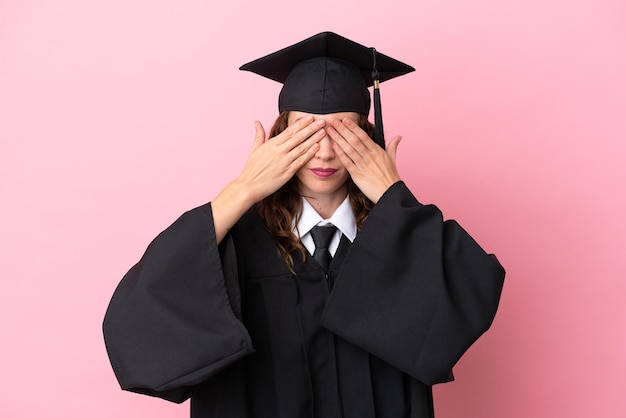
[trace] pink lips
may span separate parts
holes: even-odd
[[[331,176],[338,170],[331,168],[325,168],[317,167],[311,169],[312,173],[318,177],[326,178]]]

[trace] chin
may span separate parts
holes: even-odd
[[[303,186],[303,190],[307,190],[311,194],[330,197],[331,196],[345,197],[347,193],[346,183],[338,185],[330,185],[326,184],[316,185],[310,185],[310,187]]]

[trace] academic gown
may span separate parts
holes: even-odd
[[[491,326],[498,304],[505,272],[494,256],[486,253],[455,221],[444,221],[436,206],[420,204],[401,181],[392,186],[374,207],[352,245],[343,237],[327,276],[310,256],[303,262],[300,255],[294,252],[294,273],[290,272],[254,208],[247,212],[217,246],[210,203],[185,213],[151,243],[141,260],[126,274],[113,295],[104,320],[105,340],[110,360],[122,388],[178,402],[191,398],[191,416],[195,418],[223,417],[276,418],[433,418],[431,385],[452,380],[452,367],[472,343]]]

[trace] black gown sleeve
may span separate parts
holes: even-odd
[[[123,389],[159,397],[180,403],[192,395],[193,387],[205,381],[254,350],[248,333],[241,321],[235,256],[233,246],[228,235],[218,249],[216,243],[211,208],[208,203],[184,214],[169,227],[154,239],[139,262],[125,275],[115,291],[106,313],[103,325],[106,346],[115,375]]]
[[[488,254],[454,221],[443,221],[442,214],[435,206],[420,204],[401,181],[389,189],[374,207],[354,242],[338,276],[323,315],[322,325],[336,334],[394,366],[427,385],[445,382],[452,379],[452,367],[475,340],[491,326],[498,305],[505,273],[495,256]]]

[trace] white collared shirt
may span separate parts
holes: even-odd
[[[302,243],[309,253],[312,255],[315,249],[315,245],[311,236],[310,231],[314,226],[331,224],[338,228],[331,241],[329,248],[330,255],[334,256],[340,242],[342,233],[353,243],[357,233],[356,222],[352,208],[349,202],[349,196],[345,199],[329,219],[323,219],[311,205],[307,200],[303,198],[303,204],[302,215],[294,231],[295,234],[300,237]]]

